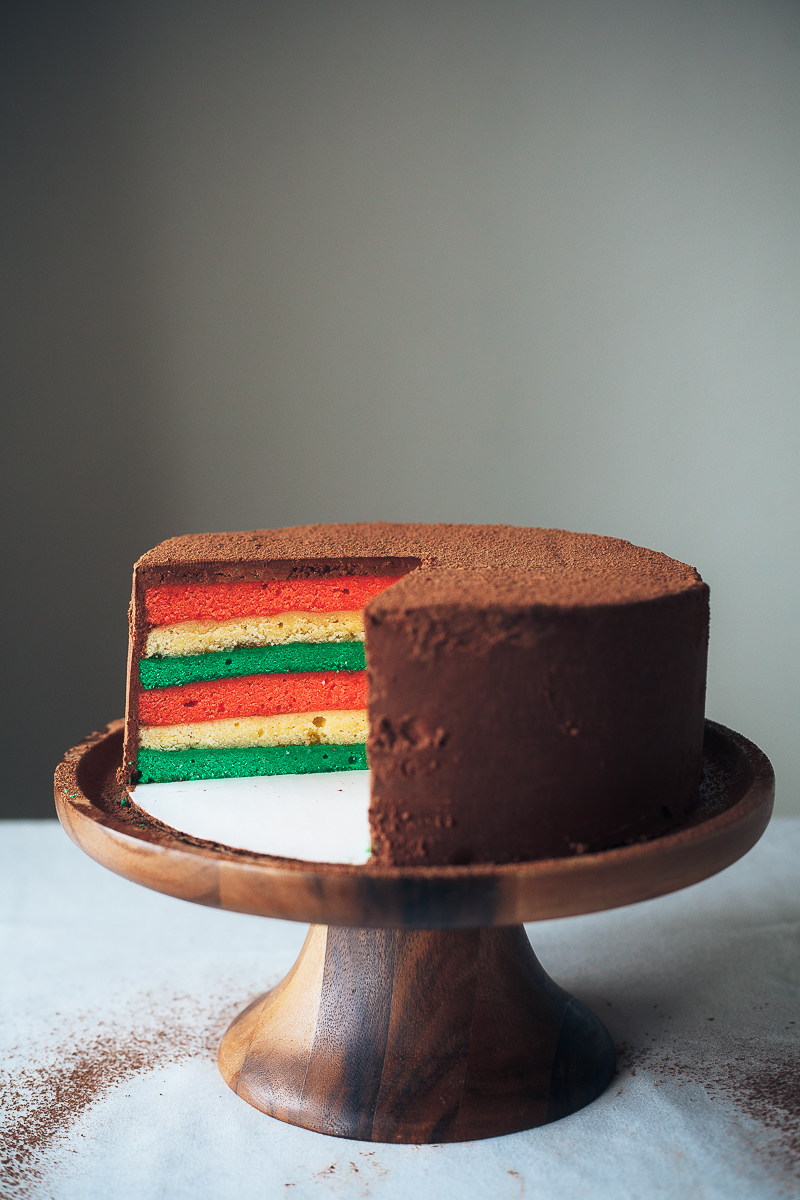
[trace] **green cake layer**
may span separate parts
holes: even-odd
[[[142,687],[150,689],[224,678],[266,673],[286,673],[315,672],[336,670],[353,671],[365,669],[364,642],[343,643],[292,643],[262,647],[248,647],[225,651],[178,657],[162,657],[142,658],[139,663],[139,674]]]
[[[147,783],[289,774],[299,774],[368,769],[365,745],[336,745],[314,744],[271,748],[250,747],[238,749],[207,749],[176,751],[164,751],[140,748],[137,757],[137,770],[138,782]]]

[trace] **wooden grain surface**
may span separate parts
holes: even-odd
[[[521,926],[454,931],[367,929],[316,926],[311,929],[298,961],[284,981],[237,1017],[223,1039],[219,1054],[220,1073],[242,1099],[273,1117],[323,1133],[368,1141],[424,1143],[460,1141],[495,1136],[541,1125],[581,1108],[602,1092],[615,1073],[614,1044],[596,1016],[552,982],[541,967]]]
[[[327,925],[383,928],[464,929],[575,915],[629,904],[683,888],[727,867],[756,844],[770,819],[774,794],[774,777],[768,758],[744,736],[707,721],[701,803],[690,820],[669,835],[595,854],[514,864],[453,867],[385,867],[320,864],[248,853],[177,833],[131,805],[123,806],[115,778],[122,751],[122,721],[116,721],[69,751],[56,770],[54,787],[57,811],[64,828],[77,845],[103,866],[137,883],[189,901],[240,912]]]

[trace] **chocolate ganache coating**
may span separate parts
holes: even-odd
[[[702,743],[708,620],[707,589],[700,583],[654,595],[640,595],[616,575],[540,574],[503,570],[448,570],[411,574],[368,604],[366,615],[372,790],[373,852],[377,861],[397,864],[506,862],[588,852],[650,835],[689,811],[697,801]]]
[[[314,526],[173,538],[148,553],[136,564],[131,621],[132,662],[147,632],[143,601],[145,587],[163,583],[300,578],[347,574],[401,575],[405,576],[367,604],[365,619],[368,676],[373,857],[378,864],[419,865],[507,862],[588,852],[653,835],[691,810],[697,800],[703,731],[709,590],[693,567],[619,539],[556,530],[499,526],[376,523]]]

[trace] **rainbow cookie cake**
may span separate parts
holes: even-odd
[[[137,651],[129,697],[129,715],[135,713],[138,737],[130,765],[141,783],[366,768],[367,698],[362,610],[365,603],[394,582],[396,577],[356,575],[298,579],[236,580],[161,583],[144,589],[143,614],[147,629],[144,639],[134,636]]]
[[[397,865],[500,862],[582,853],[647,837],[687,813],[697,803],[703,732],[709,590],[692,567],[616,538],[507,526],[369,524],[315,526],[174,538],[144,555],[134,568],[123,781],[129,786],[150,783],[369,769],[372,860]]]

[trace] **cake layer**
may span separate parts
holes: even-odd
[[[154,626],[186,621],[219,620],[250,616],[272,616],[288,611],[322,612],[351,611],[361,609],[371,599],[397,581],[397,576],[345,576],[332,578],[250,581],[226,583],[190,583],[170,584],[146,588],[145,594],[145,616]]]
[[[201,748],[236,748],[250,746],[268,747],[273,746],[324,744],[351,745],[367,742],[367,717],[366,710],[338,710],[223,719],[212,721],[165,726],[140,726],[140,747],[163,750],[179,750]]]
[[[144,656],[181,656],[226,651],[239,647],[252,647],[299,642],[345,642],[364,639],[363,616],[361,612],[337,611],[328,613],[286,612],[270,617],[235,618],[225,621],[184,622],[156,627],[147,634],[144,647]]]
[[[142,691],[138,698],[140,725],[176,725],[191,722],[211,721],[225,717],[265,716],[281,713],[298,713],[336,709],[362,709],[366,707],[367,684],[365,671],[352,672],[320,672],[293,674],[255,675]]]
[[[239,648],[229,651],[179,657],[141,659],[139,665],[139,675],[142,686],[148,689],[181,685],[194,682],[257,674],[294,673],[332,671],[357,671],[366,669],[363,642],[343,643],[293,643],[277,646]]]
[[[140,748],[138,756],[136,777],[140,783],[173,782],[185,780],[250,777],[287,774],[304,774],[367,769],[366,751],[362,745],[340,746],[319,745],[262,748],[252,747],[241,749],[206,749],[179,751],[165,751]]]

